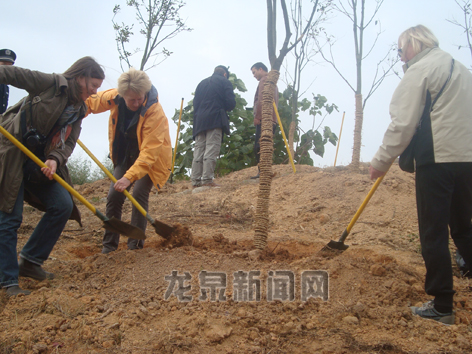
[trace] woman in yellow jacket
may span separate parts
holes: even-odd
[[[99,113],[110,110],[109,125],[109,142],[110,154],[114,167],[114,176],[118,182],[111,184],[108,196],[106,212],[107,217],[121,219],[123,204],[126,196],[121,192],[129,189],[134,182],[133,196],[147,212],[149,196],[153,184],[159,190],[168,179],[171,170],[172,152],[168,122],[158,98],[157,90],[152,84],[148,76],[145,72],[131,68],[128,72],[124,73],[119,77],[117,89],[112,89],[100,92],[86,101],[88,108],[88,113]],[[117,250],[120,235],[107,230],[104,235],[102,253],[107,253]],[[133,205],[131,224],[145,230],[147,225],[146,219]],[[129,238],[127,244],[129,249],[139,249],[144,247],[144,241]]]

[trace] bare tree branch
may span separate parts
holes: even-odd
[[[394,66],[398,63],[400,59],[396,55],[393,59],[391,56],[392,51],[395,51],[396,44],[392,44],[391,49],[377,64],[376,68],[376,72],[372,81],[370,89],[368,93],[365,97],[363,103],[363,108],[365,108],[366,102],[379,87],[387,76],[393,71]],[[383,66],[382,64],[386,61],[388,61],[387,69],[382,68],[382,73],[378,79],[377,76],[379,75],[379,71]]]
[[[456,4],[460,7],[463,13],[463,23],[459,23],[458,21],[453,18],[452,20],[447,19],[445,20],[463,29],[466,36],[467,44],[466,46],[460,45],[456,45],[460,51],[464,47],[468,48],[472,58],[472,25],[471,4],[471,0],[463,0],[461,5],[458,0],[454,0]],[[472,69],[472,64],[470,70]]]
[[[324,53],[321,46],[319,44],[318,40],[316,40],[317,46],[318,44],[319,52],[320,54],[325,61],[326,62],[330,64],[338,74],[346,83],[351,89],[354,93],[356,90],[350,83],[340,70],[339,70],[337,65],[336,65],[332,51],[332,48],[333,44],[331,44],[331,41],[328,41],[329,48],[330,54],[331,59],[327,58]]]
[[[116,33],[117,49],[119,53],[120,64],[123,71],[123,61],[128,67],[132,67],[130,57],[139,52],[143,53],[140,62],[140,70],[147,70],[161,63],[173,53],[163,47],[159,52],[158,47],[162,45],[164,41],[171,39],[179,33],[183,31],[191,31],[192,29],[187,27],[185,23],[179,16],[179,11],[186,4],[181,0],[127,0],[126,4],[135,11],[136,19],[140,26],[139,32],[145,39],[144,49],[136,48],[132,53],[125,48],[129,45],[131,37],[135,34],[131,31],[133,25],[130,26],[123,23],[119,26],[115,21],[115,16],[120,12],[120,6],[116,5],[113,11],[114,15],[112,21],[114,29]],[[152,57],[156,57],[150,67],[145,68],[149,61]],[[156,58],[163,57],[160,61]]]
[[[363,82],[362,70],[363,60],[371,54],[378,41],[379,36],[382,32],[381,27],[371,46],[366,55],[364,55],[364,33],[366,28],[373,23],[384,0],[375,0],[375,5],[372,15],[366,18],[366,0],[338,0],[335,9],[352,21],[353,41],[355,51],[356,81],[355,85],[349,81],[336,64],[334,58],[332,50],[333,44],[330,37],[327,37],[327,43],[329,46],[329,59],[319,42],[320,41],[316,41],[318,48],[324,60],[330,64],[351,89],[355,94],[355,116],[354,141],[352,163],[352,167],[355,168],[359,167],[364,107],[367,101],[391,72],[397,74],[392,67],[398,62],[398,58],[391,60],[387,68],[381,68],[389,56],[390,50],[388,54],[378,62],[374,77],[368,93],[364,100],[362,100],[362,80]],[[378,23],[376,19],[375,26]]]

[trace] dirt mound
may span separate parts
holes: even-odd
[[[147,239],[143,250],[128,251],[124,237],[117,251],[106,255],[101,254],[102,222],[81,205],[84,228],[70,221],[44,268],[57,274],[55,280],[40,282],[21,277],[20,286],[33,291],[31,295],[8,299],[0,291],[0,353],[378,353],[470,353],[472,349],[472,296],[470,279],[460,277],[455,268],[456,325],[448,326],[414,317],[408,307],[430,300],[423,289],[425,271],[418,239],[414,192],[414,176],[402,172],[394,165],[344,242],[350,246],[345,252],[328,252],[323,249],[331,239],[337,241],[372,186],[365,167],[355,173],[344,167],[322,169],[299,165],[294,175],[290,166],[275,166],[271,192],[268,248],[262,254],[253,252],[253,223],[257,200],[258,183],[248,178],[256,173],[255,168],[235,172],[217,180],[221,188],[192,189],[188,182],[177,182],[151,194],[149,215],[177,228],[168,241],[156,234],[152,225],[146,231]],[[99,210],[104,213],[109,182],[104,180],[76,188]],[[18,250],[23,246],[42,214],[25,205],[24,222],[19,231]],[[123,221],[130,222],[131,203],[126,202],[123,209]]]
[[[191,246],[193,243],[193,236],[189,228],[189,227],[182,225],[178,223],[173,225],[174,229],[171,234],[169,238],[164,241],[163,246],[171,248],[185,246]]]

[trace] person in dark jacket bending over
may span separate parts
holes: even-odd
[[[90,96],[96,94],[105,77],[102,67],[92,57],[85,57],[78,60],[62,74],[49,74],[13,66],[0,66],[0,83],[10,85],[28,91],[28,96],[9,108],[1,118],[0,123],[2,127],[32,151],[47,166],[40,169],[18,148],[0,133],[0,286],[6,289],[6,296],[28,295],[31,291],[21,289],[18,282],[19,276],[32,278],[40,281],[54,278],[54,274],[46,271],[41,266],[48,259],[68,220],[73,216],[75,207],[72,197],[67,190],[53,179],[53,175],[57,172],[67,183],[72,184],[66,164],[74,149],[81,130],[81,124],[86,112],[85,100]],[[17,230],[21,227],[24,201],[25,201],[45,212],[26,243],[21,249],[19,262],[17,258]],[[31,169],[29,161],[35,168]],[[80,217],[75,219],[80,223]]]
[[[194,101],[193,136],[195,143],[195,147],[191,177],[193,187],[206,186],[214,187],[217,185],[213,182],[216,160],[219,155],[223,133],[230,135],[229,124],[229,118],[227,112],[233,110],[236,104],[232,83],[228,80],[229,72],[227,68],[221,65],[216,67],[212,76],[201,81],[196,89]]]

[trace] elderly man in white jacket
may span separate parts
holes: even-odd
[[[370,172],[371,179],[375,179],[385,174],[392,162],[414,141],[414,156],[416,167],[416,192],[419,230],[422,253],[427,271],[425,282],[425,289],[427,294],[434,296],[434,300],[429,301],[421,307],[411,307],[413,313],[424,318],[432,319],[448,324],[454,324],[453,300],[454,296],[451,257],[448,246],[449,232],[469,268],[472,263],[472,150],[472,75],[466,67],[453,59],[451,55],[439,49],[437,39],[427,27],[420,25],[409,29],[400,35],[398,45],[399,54],[404,64],[404,76],[394,93],[390,106],[391,122],[385,134],[382,144],[371,161]]]

